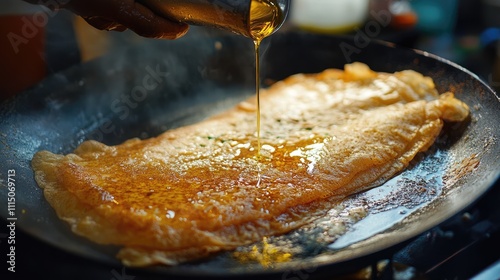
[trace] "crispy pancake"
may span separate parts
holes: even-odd
[[[44,151],[37,153],[32,162],[36,180],[60,218],[68,222],[74,232],[102,244],[116,244],[123,247],[117,256],[127,265],[142,266],[160,263],[170,265],[203,257],[213,252],[230,249],[259,240],[265,236],[282,234],[301,226],[325,212],[337,201],[349,195],[381,184],[405,168],[418,152],[428,150],[441,130],[444,121],[463,121],[468,115],[468,107],[449,92],[439,96],[431,79],[411,70],[394,73],[376,73],[362,63],[347,64],[344,71],[331,69],[318,74],[297,74],[275,84],[262,93],[262,150],[260,158],[256,154],[255,123],[255,105],[252,98],[230,110],[199,123],[165,132],[157,137],[144,140],[133,139],[116,146],[109,146],[93,141],[85,141],[70,155],[59,155]]]

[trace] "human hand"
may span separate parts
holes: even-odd
[[[106,30],[122,31],[129,29],[141,36],[152,38],[171,39],[176,39],[184,35],[188,29],[188,24],[175,22],[156,14],[150,9],[134,0],[57,0],[55,1],[46,1],[52,5],[50,8],[65,8],[80,16],[97,29]],[[24,0],[34,4],[44,4],[44,1],[34,0]],[[53,7],[55,2],[59,3],[59,7]]]

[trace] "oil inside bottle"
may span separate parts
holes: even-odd
[[[254,42],[255,52],[256,98],[257,114],[256,130],[257,132],[257,157],[261,157],[261,131],[260,94],[260,76],[259,49],[261,41],[273,33],[282,23],[284,19],[284,15],[275,0],[252,0],[251,2],[249,18],[249,25],[251,38]]]

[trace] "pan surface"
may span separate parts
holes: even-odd
[[[275,35],[263,44],[262,79],[267,83],[298,73],[313,73],[329,68],[343,68],[344,64],[356,61],[364,62],[377,71],[391,72],[408,69],[413,69],[433,78],[439,91],[452,91],[471,108],[471,119],[465,124],[447,125],[433,148],[421,156],[405,171],[381,186],[349,198],[311,225],[301,228],[283,236],[269,238],[267,242],[281,251],[292,253],[292,260],[267,267],[254,262],[241,262],[235,259],[233,252],[226,252],[202,261],[171,267],[147,268],[147,272],[184,276],[231,276],[279,275],[290,278],[298,272],[313,274],[325,267],[342,270],[346,263],[361,261],[368,256],[383,252],[426,231],[456,214],[485,194],[498,178],[500,171],[500,122],[500,102],[494,91],[469,71],[448,61],[423,52],[396,47],[388,43],[372,41],[361,42],[355,37],[330,37],[291,32]],[[196,122],[225,109],[254,94],[253,46],[249,40],[235,36],[197,38],[189,38],[173,41],[148,40],[138,46],[117,51],[111,55],[73,68],[48,78],[37,86],[2,104],[0,109],[1,177],[0,199],[5,200],[9,197],[8,174],[15,180],[15,209],[11,214],[5,206],[0,211],[3,219],[15,218],[17,227],[42,240],[72,253],[100,261],[116,264],[117,247],[97,245],[73,234],[65,223],[59,220],[34,181],[30,163],[35,152],[42,150],[67,154],[84,140],[94,139],[112,146],[133,137],[148,138],[168,129]],[[252,246],[237,249],[242,252],[251,250]]]

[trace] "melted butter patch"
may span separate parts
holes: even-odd
[[[271,267],[275,264],[279,263],[283,263],[291,260],[292,254],[284,251],[268,243],[266,237],[264,237],[261,243],[256,245],[252,246],[251,250],[247,251],[235,251],[232,256],[240,262],[244,263],[251,262],[255,262],[260,264],[264,267]]]

